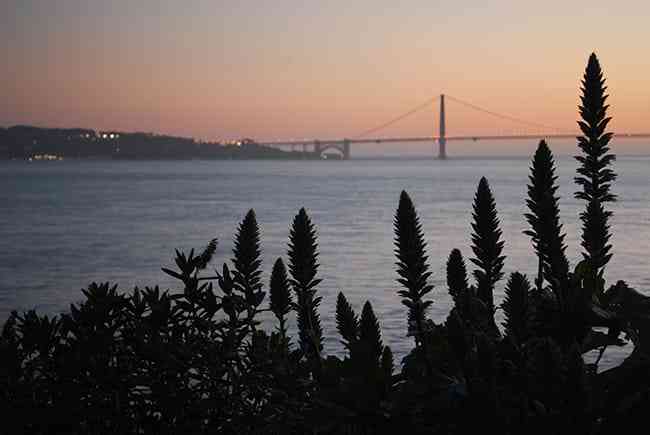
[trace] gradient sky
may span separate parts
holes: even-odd
[[[598,52],[610,87],[614,131],[650,132],[650,34],[648,1],[501,1],[289,0],[4,0],[0,8],[0,80],[0,127],[16,124],[159,132],[208,139],[251,137],[259,139],[352,137],[443,92],[486,108],[567,130],[574,130],[579,81],[590,51]],[[516,131],[516,126],[449,104],[448,135]],[[386,130],[383,135],[426,135],[432,132],[435,113],[432,108]]]

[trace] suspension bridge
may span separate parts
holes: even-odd
[[[278,148],[300,149],[305,153],[310,151],[319,156],[329,150],[339,151],[343,159],[349,159],[351,155],[351,145],[356,144],[421,142],[438,143],[438,159],[447,159],[447,142],[454,141],[504,140],[529,139],[533,140],[563,138],[575,138],[578,133],[564,131],[550,126],[486,109],[455,97],[448,95],[442,94],[431,98],[425,102],[383,123],[349,138],[337,140],[321,140],[317,139],[309,140],[261,141],[260,145]],[[496,119],[504,120],[516,125],[531,129],[535,129],[534,132],[520,132],[511,134],[475,135],[447,135],[446,101],[451,101],[467,108],[490,116]],[[437,105],[439,121],[437,135],[404,137],[380,137],[376,134],[416,113],[432,107]],[[650,138],[650,133],[614,133],[617,137],[640,138]]]

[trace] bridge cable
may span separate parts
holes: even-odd
[[[483,108],[449,95],[445,95],[446,98],[460,104],[470,108],[493,116],[513,122],[530,126],[545,129],[549,129],[558,132],[563,130],[554,127],[525,120],[489,110]]]
[[[380,125],[373,128],[367,130],[353,137],[352,139],[359,139],[370,134],[388,127],[429,106],[433,102],[437,100],[440,96],[432,97],[425,102],[406,112]]]

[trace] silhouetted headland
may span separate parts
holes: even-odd
[[[31,126],[15,126],[7,128],[0,128],[0,159],[47,160],[76,159],[320,159],[321,155],[310,151],[285,151],[261,145],[250,139],[244,139],[232,143],[204,142],[191,138],[145,133],[129,133],[76,128],[71,129],[51,128],[43,128]]]

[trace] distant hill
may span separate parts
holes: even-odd
[[[87,158],[102,159],[278,159],[319,158],[315,153],[288,152],[260,145],[249,139],[242,140],[234,144],[222,144],[214,142],[202,142],[189,138],[147,133],[129,133],[114,131],[98,131],[80,128],[63,129],[59,128],[45,128],[19,125],[7,128],[0,128],[0,159],[83,159]]]

